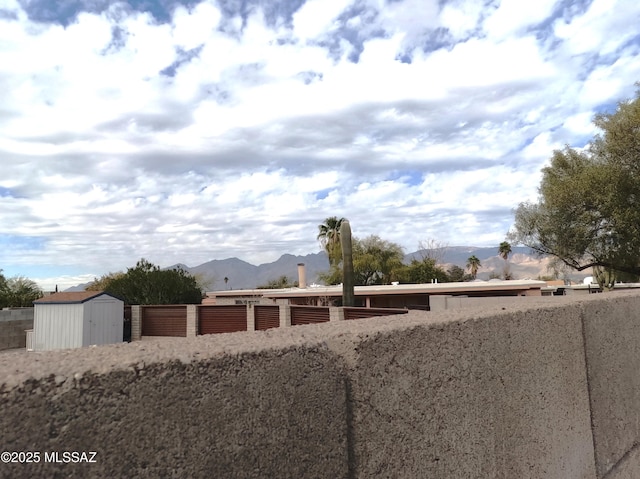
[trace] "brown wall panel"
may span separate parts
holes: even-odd
[[[199,334],[216,334],[243,331],[247,330],[247,305],[205,305],[199,307]]]
[[[172,305],[166,306],[142,306],[142,336],[161,336],[186,337],[187,310],[185,305]]]

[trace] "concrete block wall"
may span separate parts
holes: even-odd
[[[96,464],[37,463],[0,465],[0,477],[190,477],[367,478],[371,477],[621,479],[640,477],[640,378],[640,294],[613,293],[580,297],[565,296],[475,310],[433,312],[413,311],[400,317],[384,317],[242,333],[166,339],[73,350],[0,356],[0,440],[5,451],[97,451]]]
[[[140,305],[131,305],[131,341],[137,341],[141,340],[142,336],[142,309]]]
[[[589,407],[579,310],[560,311],[512,312],[508,314],[446,322],[426,327],[422,325],[389,334],[363,337],[351,364],[350,383],[354,430],[353,436],[354,464],[358,477],[447,478],[467,477],[488,478],[594,478],[593,454],[589,420]]]
[[[599,301],[584,303],[583,313],[587,371],[591,404],[591,415],[597,472],[601,478],[611,471],[610,478],[640,477],[640,459],[638,450],[640,442],[640,306],[636,297],[620,297],[619,293],[611,294],[597,294]],[[625,475],[625,470],[635,471],[632,475]]]
[[[187,318],[186,330],[187,328],[186,335],[188,337],[195,337],[198,333],[198,327],[199,323],[198,314],[198,305],[187,305],[186,310]]]
[[[34,308],[21,308],[19,309],[6,309],[0,310],[0,350],[22,348],[26,348],[26,335],[25,331],[33,328],[34,312]]]

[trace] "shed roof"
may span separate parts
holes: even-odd
[[[105,295],[115,299],[119,299],[112,295],[103,291],[77,291],[75,292],[60,292],[49,295],[34,301],[34,304],[77,304],[86,302],[99,296]]]

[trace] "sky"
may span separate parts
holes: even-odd
[[[513,210],[523,201],[536,201],[541,172],[555,148],[584,146],[596,132],[591,121],[596,112],[613,112],[618,101],[634,96],[640,75],[640,3],[636,0],[521,1],[511,0],[131,0],[122,3],[107,0],[0,0],[0,267],[6,277],[27,276],[45,289],[64,288],[131,267],[142,257],[165,268],[178,262],[191,266],[234,256],[257,265],[275,260],[281,255],[320,252],[316,228],[329,216],[348,217],[355,237],[377,234],[414,252],[425,240],[447,245],[497,246],[513,224]]]

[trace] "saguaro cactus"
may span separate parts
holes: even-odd
[[[349,221],[345,219],[342,222],[340,228],[340,238],[343,261],[343,291],[342,306],[354,306],[355,302],[354,295],[354,277],[352,251],[352,243],[351,230]]]

